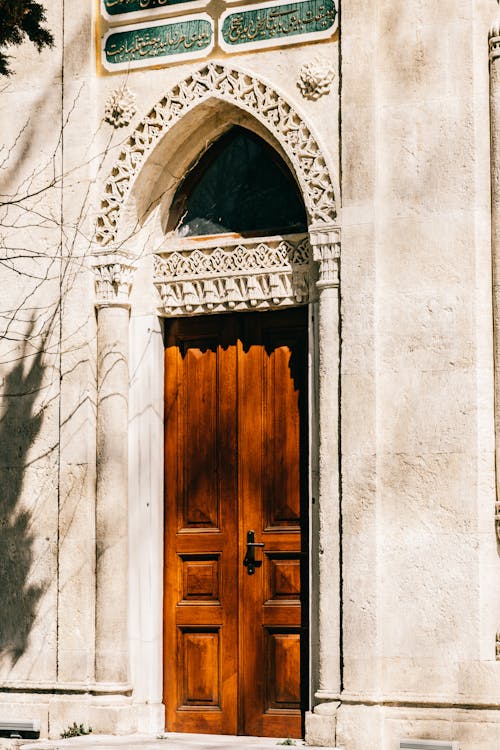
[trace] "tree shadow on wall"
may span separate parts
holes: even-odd
[[[30,584],[29,579],[33,561],[33,550],[34,536],[31,530],[31,511],[19,506],[28,451],[39,433],[43,418],[43,409],[33,414],[35,400],[40,391],[44,370],[43,362],[44,338],[39,351],[30,361],[26,369],[27,345],[33,332],[34,324],[33,320],[24,341],[22,353],[16,365],[5,378],[3,393],[4,407],[0,421],[0,657],[5,656],[14,664],[26,650],[31,629],[36,616],[37,604],[43,592],[43,587]]]

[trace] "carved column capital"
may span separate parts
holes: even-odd
[[[500,12],[499,12],[495,21],[490,28],[488,36],[489,40],[489,55],[490,61],[500,56]]]
[[[125,253],[113,253],[101,253],[95,257],[92,262],[95,280],[96,300],[96,306],[129,306],[129,298],[135,267],[132,261],[132,257]]]
[[[340,230],[339,226],[323,224],[310,227],[309,232],[310,240],[313,252],[313,259],[318,263],[319,279],[316,286],[320,289],[339,286],[340,250],[341,246],[340,241]]]

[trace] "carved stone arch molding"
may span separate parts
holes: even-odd
[[[104,249],[114,244],[118,238],[121,215],[133,185],[147,159],[164,135],[193,108],[205,101],[215,98],[234,105],[250,114],[268,130],[282,147],[294,171],[301,190],[310,225],[335,224],[337,212],[333,183],[324,155],[314,135],[293,106],[269,84],[247,72],[211,61],[179,83],[158,102],[129,137],[106,182],[96,228],[96,240]]]

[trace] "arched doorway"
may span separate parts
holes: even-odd
[[[168,90],[130,134],[105,183],[96,229],[93,262],[96,284],[98,372],[121,404],[110,431],[106,409],[97,404],[97,452],[99,456],[96,509],[109,523],[100,526],[98,544],[108,551],[106,559],[119,574],[111,578],[105,566],[97,565],[97,620],[96,647],[101,652],[108,633],[118,633],[126,643],[127,619],[123,614],[128,602],[128,653],[124,650],[120,661],[126,672],[128,656],[139,729],[154,732],[164,729],[162,635],[163,551],[163,384],[164,352],[160,320],[205,315],[206,320],[228,319],[212,313],[255,311],[248,317],[256,321],[259,310],[271,317],[273,308],[309,307],[309,361],[317,361],[313,374],[309,373],[310,397],[316,408],[311,409],[311,496],[315,497],[311,554],[311,622],[315,629],[311,644],[311,707],[318,701],[336,701],[340,690],[339,455],[338,451],[339,299],[340,228],[336,222],[335,188],[328,154],[298,110],[277,89],[253,73],[212,60]],[[280,154],[296,180],[307,211],[307,234],[241,237],[217,235],[217,242],[203,247],[204,238],[165,235],[166,219],[180,180],[203,146],[226,131],[233,122],[255,131]],[[128,504],[130,578],[120,550],[114,544],[117,522],[126,530]],[[110,347],[129,366],[130,382],[123,377],[123,368],[101,368]],[[128,441],[129,450],[116,473],[112,457],[117,441]],[[206,275],[207,267],[216,269],[215,278]]]
[[[268,267],[276,247],[281,247],[281,263],[293,266],[296,245],[307,241],[306,214],[297,185],[283,160],[262,139],[244,128],[234,127],[213,144],[194,165],[174,196],[169,215],[170,242],[176,249],[163,257],[170,270],[170,304],[178,305],[177,316],[204,311],[207,304],[215,311],[267,309],[263,312],[173,318],[166,321],[165,388],[165,497],[164,694],[168,730],[302,737],[304,712],[308,707],[308,508],[307,307],[297,307],[292,271],[289,289],[272,288],[273,269]],[[249,292],[248,269],[239,268],[242,257],[248,265],[256,264],[254,290]],[[219,287],[222,268],[226,284]]]

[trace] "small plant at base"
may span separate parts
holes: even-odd
[[[295,741],[288,737],[282,741],[280,741],[276,743],[278,745],[293,746],[297,745]]]
[[[159,740],[166,740],[168,739],[168,735],[165,733],[159,733],[156,738]]]
[[[89,726],[86,730],[83,724],[77,725],[75,721],[72,726],[69,726],[66,730],[61,733],[60,737],[63,739],[80,736],[87,735],[92,733],[92,727]]]

